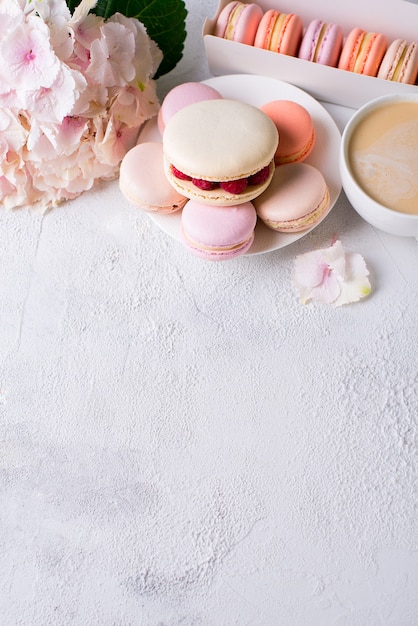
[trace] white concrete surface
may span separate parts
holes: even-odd
[[[273,253],[214,265],[195,258],[124,201],[114,181],[42,217],[24,211],[0,214],[0,625],[11,626],[417,626],[418,622],[417,423],[418,244],[415,240],[395,238],[373,229],[354,212],[343,195],[325,222],[296,244]],[[322,304],[301,305],[289,278],[295,255],[329,244],[336,233],[347,250],[362,253],[370,269],[373,294],[365,301],[337,309]],[[161,94],[177,82],[207,78],[200,31],[204,16],[215,12],[216,0],[189,1],[189,37],[183,62],[160,83]]]

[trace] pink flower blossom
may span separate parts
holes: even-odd
[[[109,112],[111,116],[130,126],[141,124],[154,115],[155,110],[158,105],[158,97],[156,91],[156,84],[152,81],[148,81],[143,91],[136,87],[129,85],[117,90],[111,101]]]
[[[27,137],[27,131],[23,128],[20,120],[13,112],[7,109],[0,109],[0,161],[6,158],[8,153],[13,152],[17,153],[24,147]]]
[[[139,127],[131,127],[112,117],[111,117],[103,124],[97,128],[96,143],[96,152],[99,159],[112,165],[117,165],[122,159],[131,147],[135,146],[139,131]]]
[[[0,26],[0,33],[2,33],[2,26],[4,26],[6,16],[11,17],[17,17],[21,20],[24,16],[24,12],[23,8],[18,0],[0,0],[0,12],[3,16],[1,21],[2,23]]]
[[[17,152],[9,151],[6,157],[2,160],[0,168],[0,192],[2,195],[2,204],[7,209],[15,208],[17,206],[21,206],[26,202],[31,203],[32,199],[30,181],[27,172],[27,167],[22,155]]]
[[[87,136],[89,131],[89,121],[85,118],[77,116],[67,116],[59,127],[59,135],[57,143],[60,147],[60,154],[72,154],[78,147],[84,136]]]
[[[71,17],[71,14],[65,1],[61,0],[30,0],[25,9],[27,15],[40,16],[49,29],[50,39],[51,44],[57,56],[62,60],[66,60],[71,54],[73,50],[73,42],[69,30],[68,23]]]
[[[25,11],[26,15],[39,15],[48,26],[51,29],[58,24],[67,23],[71,18],[71,14],[66,2],[62,0],[47,0],[49,1],[42,0],[26,0],[26,4]]]
[[[150,77],[155,73],[162,60],[163,55],[155,42],[149,39],[147,32],[144,25],[136,20],[127,17],[118,12],[111,16],[110,20],[121,24],[133,33],[135,40],[135,54],[134,58],[135,72],[135,78],[137,86],[141,87],[145,85]]]
[[[108,89],[100,85],[91,85],[89,84],[87,89],[86,89],[81,93],[76,102],[72,111],[72,115],[82,115],[91,118],[98,116],[107,114],[109,103],[109,98]]]
[[[39,121],[43,120],[50,122],[60,123],[65,117],[71,113],[81,91],[85,89],[87,84],[82,75],[62,64],[54,81],[50,87],[41,87],[35,91],[28,92],[26,99],[26,108],[30,111],[36,111],[36,116]]]
[[[54,81],[59,71],[59,62],[49,42],[48,31],[42,21],[38,19],[28,23],[23,23],[16,27],[1,44],[1,54],[3,62],[7,65],[10,85],[18,84],[23,86],[27,89],[49,88]]]
[[[328,248],[313,251],[296,257],[292,274],[293,282],[299,291],[302,303],[306,303],[313,300],[329,303],[340,306],[351,302],[355,302],[369,294],[371,290],[370,283],[367,277],[369,273],[362,256],[356,253],[345,253],[341,243],[338,239]]]
[[[73,62],[86,69],[90,61],[90,50],[92,42],[96,39],[100,37],[100,27],[103,22],[99,17],[93,14],[89,14],[81,21],[70,21],[70,26],[74,39],[74,55]]]
[[[135,40],[132,31],[117,23],[109,21],[102,26],[100,30],[100,38],[95,39],[91,45],[90,52],[91,60],[86,72],[90,79],[105,86],[121,86],[132,81],[135,77],[135,68],[133,63],[133,59],[135,54]]]

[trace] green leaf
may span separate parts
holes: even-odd
[[[106,19],[118,11],[127,17],[134,17],[144,24],[150,38],[156,42],[163,53],[163,59],[154,78],[164,75],[173,69],[182,58],[186,33],[186,23],[187,11],[183,0],[99,0],[93,12]],[[68,6],[72,13],[81,0],[67,0]]]
[[[77,0],[66,0],[66,3],[72,14],[74,11],[74,10],[79,3],[79,1]]]

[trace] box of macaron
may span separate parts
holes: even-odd
[[[164,96],[157,119],[144,126],[137,144],[123,159],[120,170],[120,189],[130,202],[147,211],[161,228],[184,244],[189,251],[200,258],[218,261],[275,250],[288,245],[317,227],[337,202],[342,186],[356,211],[374,226],[392,234],[418,237],[416,168],[418,116],[418,34],[417,30],[418,6],[403,0],[380,0],[379,9],[376,0],[351,0],[349,7],[341,4],[328,6],[324,0],[317,0],[313,8],[306,0],[263,0],[251,2],[221,0],[214,18],[206,18],[203,32],[209,68],[214,76],[201,83],[190,82],[177,85]],[[349,125],[351,135],[342,133],[320,100],[353,109]],[[355,130],[355,119],[369,103],[396,98],[367,112],[370,132],[360,131],[361,143]],[[405,159],[416,165],[405,168]]]
[[[210,70],[215,76],[242,73],[266,76],[289,82],[321,100],[354,108],[358,108],[374,98],[393,93],[418,93],[418,6],[406,0],[352,0],[348,3],[318,0],[314,3],[303,0],[259,0],[255,2],[220,0],[216,14],[206,19],[203,28],[204,44]]]

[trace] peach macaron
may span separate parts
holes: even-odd
[[[360,74],[376,77],[378,70],[387,48],[387,39],[385,35],[380,33],[368,32],[358,27],[351,30],[346,39],[342,49],[338,65],[338,68]]]
[[[266,103],[260,107],[263,112],[268,115],[275,125],[278,131],[279,137],[279,141],[275,156],[275,165],[281,165],[288,163],[302,162],[308,157],[314,148],[316,135],[312,118],[307,109],[297,102],[290,100],[274,100]]]
[[[303,23],[301,17],[295,14],[291,13],[286,14],[276,10],[270,9],[264,13],[258,27],[254,42],[255,47],[293,56],[297,53],[302,38],[303,30]]]

